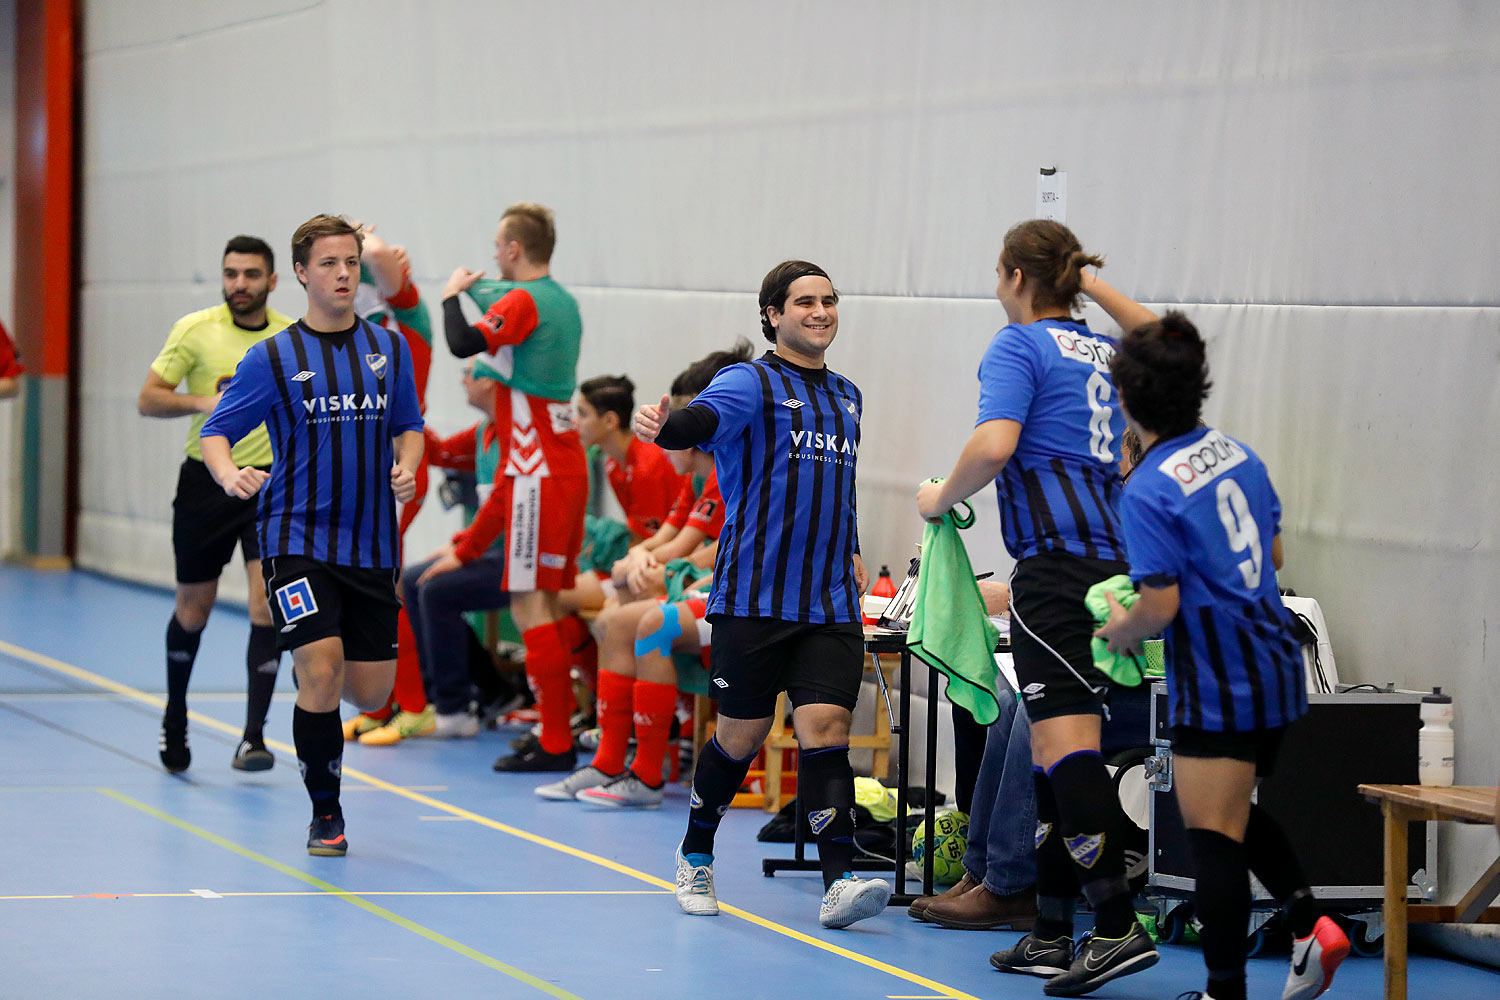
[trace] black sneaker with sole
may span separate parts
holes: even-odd
[[[1066,972],[1051,979],[1042,988],[1047,996],[1076,997],[1092,992],[1111,980],[1148,969],[1159,961],[1159,954],[1145,929],[1137,922],[1133,922],[1130,931],[1121,938],[1108,939],[1087,934],[1080,940],[1070,967]]]
[[[495,771],[539,773],[546,772],[570,772],[576,769],[576,753],[571,747],[564,752],[555,754],[546,752],[539,743],[530,749],[497,759],[492,766]]]
[[[327,815],[314,818],[309,827],[309,836],[307,846],[308,854],[316,856],[344,856],[347,852],[348,844],[344,834],[344,821],[342,816]]]
[[[185,723],[180,726],[173,726],[164,721],[161,728],[159,738],[159,757],[166,770],[172,773],[181,773],[189,768],[191,759]]]
[[[275,762],[274,755],[265,747],[263,742],[243,738],[238,746],[231,763],[232,768],[243,771],[263,771],[271,769]]]
[[[509,741],[511,749],[517,754],[525,754],[540,746],[539,736],[533,731],[529,731]]]
[[[1028,932],[1012,949],[993,953],[990,958],[990,964],[999,971],[1050,978],[1067,972],[1073,958],[1073,943],[1070,937],[1062,937],[1052,940],[1041,940]]]

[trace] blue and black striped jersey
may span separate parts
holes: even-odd
[[[863,396],[851,381],[827,369],[805,369],[768,352],[761,359],[724,368],[692,404],[710,409],[719,421],[713,437],[699,447],[713,453],[727,515],[716,563],[709,612],[813,623],[860,621],[852,558],[858,551],[855,480]]]
[[[233,443],[264,421],[270,434],[274,456],[270,474],[260,491],[258,518],[262,555],[298,555],[338,565],[365,568],[388,568],[400,565],[398,524],[390,474],[394,461],[393,437],[423,427],[408,346],[401,335],[359,319],[348,331],[315,333],[299,321],[250,349],[201,432],[202,437],[221,435]]]
[[[1124,423],[1108,368],[1116,343],[1110,338],[1092,333],[1082,321],[1046,319],[1023,325],[1011,324],[996,333],[979,366],[980,400],[976,425],[999,419],[1018,421],[1022,428],[1016,450],[996,480],[1003,535],[1007,550],[1017,561],[1044,551],[1062,551],[1088,558],[1115,561],[1126,559],[1116,510],[1122,483],[1118,468]]]
[[[1172,723],[1215,731],[1247,731],[1285,726],[1307,711],[1301,648],[1292,635],[1290,617],[1278,593],[1271,551],[1280,523],[1280,504],[1263,463],[1249,448],[1215,430],[1201,427],[1188,434],[1154,443],[1132,475],[1120,505],[1132,576],[1138,584],[1179,587],[1180,611],[1165,633]]]

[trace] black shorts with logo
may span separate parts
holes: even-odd
[[[203,462],[188,457],[181,465],[177,487],[173,502],[173,543],[177,582],[185,585],[217,580],[232,557],[237,543],[246,562],[261,558],[256,523],[259,498],[241,499],[229,496],[214,480]]]
[[[740,719],[761,719],[774,715],[778,693],[786,691],[794,708],[804,704],[835,704],[853,711],[861,688],[864,662],[864,633],[861,623],[809,623],[716,614],[709,617],[713,627],[711,654],[711,679],[720,715]]]
[[[1011,651],[1027,714],[1034,721],[1066,715],[1103,714],[1110,682],[1094,665],[1091,643],[1096,626],[1083,601],[1090,586],[1114,575],[1129,572],[1126,563],[1086,558],[1063,552],[1045,552],[1024,559],[1016,565],[1011,578]]]
[[[395,659],[397,646],[397,618],[400,605],[396,588],[397,568],[361,568],[336,565],[300,556],[275,556],[264,559],[266,590],[280,649],[290,650],[324,638],[341,637],[346,661],[383,661]]]
[[[1269,776],[1275,768],[1287,727],[1283,727],[1239,732],[1206,730],[1187,726],[1173,726],[1171,732],[1173,755],[1197,758],[1230,758],[1255,765],[1256,776],[1263,778]]]

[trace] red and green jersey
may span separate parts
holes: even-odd
[[[475,376],[493,378],[502,384],[496,395],[496,423],[491,431],[500,440],[501,458],[498,474],[508,476],[587,476],[587,461],[573,422],[571,398],[577,387],[576,371],[583,327],[575,298],[551,277],[522,282],[478,281],[468,291],[485,313],[475,328],[485,336],[486,351],[476,357]]]

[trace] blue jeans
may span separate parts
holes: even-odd
[[[504,553],[491,550],[456,570],[435,577],[420,587],[415,582],[432,562],[426,561],[408,568],[402,575],[402,587],[406,602],[406,612],[415,637],[424,685],[436,712],[450,714],[467,710],[474,694],[468,666],[468,626],[462,612],[492,609],[508,605],[508,595],[501,590],[504,565]]]
[[[995,895],[1008,895],[1036,885],[1035,834],[1037,815],[1028,718],[1024,708],[1003,682],[1000,686],[1000,717],[989,728],[970,815],[968,848],[962,861],[967,872]]]

